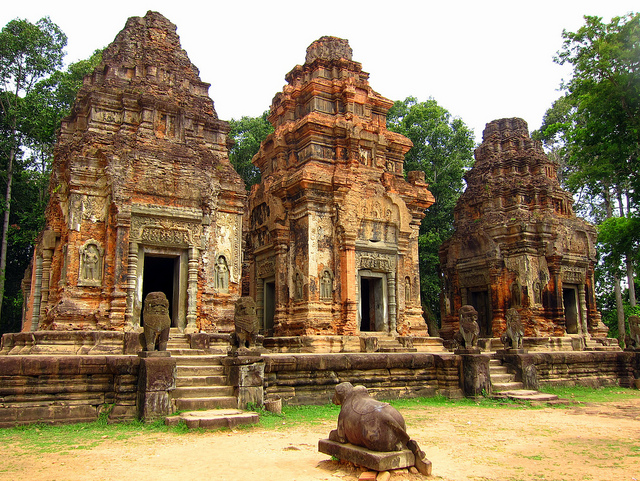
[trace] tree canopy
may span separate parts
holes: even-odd
[[[405,171],[420,170],[425,172],[429,188],[435,199],[435,203],[429,208],[421,225],[419,241],[419,249],[421,284],[421,297],[426,316],[432,331],[435,323],[440,318],[439,299],[441,288],[438,251],[442,242],[453,234],[453,209],[464,188],[463,176],[465,171],[470,168],[473,162],[474,135],[461,119],[453,116],[433,99],[422,102],[413,97],[409,97],[402,101],[396,101],[387,116],[387,127],[391,130],[404,135],[415,144],[405,157],[404,167]]]
[[[633,246],[637,238],[638,194],[640,190],[639,162],[640,145],[640,14],[629,14],[604,23],[600,17],[585,16],[585,24],[575,32],[563,32],[564,43],[555,60],[559,64],[570,64],[573,68],[572,77],[561,85],[564,93],[546,113],[542,127],[536,135],[557,153],[563,162],[565,185],[580,198],[576,207],[600,225],[599,248],[603,261],[600,266],[601,291],[613,287],[616,293],[617,324],[609,327],[617,328],[620,339],[624,338],[624,312],[620,280],[623,263],[626,269],[630,305],[635,307],[635,267],[638,261]]]
[[[260,182],[260,172],[251,162],[253,157],[259,150],[261,142],[274,130],[272,126],[267,119],[269,112],[267,109],[260,117],[252,117],[244,116],[238,120],[232,119],[230,122],[231,129],[230,136],[234,141],[234,145],[230,148],[229,157],[230,161],[238,174],[244,179],[247,190],[251,188],[251,186]]]
[[[34,24],[22,19],[11,20],[0,32],[0,127],[2,133],[0,143],[0,176],[6,187],[3,204],[2,249],[0,260],[0,302],[4,301],[0,319],[0,332],[19,330],[22,304],[21,282],[32,253],[34,239],[43,228],[51,159],[57,131],[62,117],[68,114],[84,75],[92,71],[101,59],[101,52],[97,50],[91,58],[70,65],[62,71],[66,36],[47,16]]]

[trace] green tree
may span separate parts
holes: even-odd
[[[404,171],[420,170],[425,172],[429,188],[435,198],[435,204],[429,208],[421,225],[419,240],[419,254],[421,282],[421,297],[428,325],[432,334],[440,318],[439,300],[441,289],[438,253],[441,243],[453,234],[453,211],[456,203],[464,189],[463,174],[473,163],[474,134],[461,119],[454,117],[433,99],[421,102],[412,96],[402,101],[395,102],[387,116],[387,127],[391,130],[406,136],[415,144],[405,157]]]
[[[251,162],[252,158],[259,150],[261,142],[274,130],[272,126],[267,119],[269,112],[267,109],[260,117],[252,117],[244,116],[239,120],[231,119],[230,124],[231,129],[230,136],[234,141],[234,145],[230,148],[229,158],[232,165],[245,182],[247,189],[251,189],[251,186],[260,182],[260,172]]]
[[[599,17],[585,16],[585,24],[576,32],[563,32],[564,43],[555,61],[560,64],[570,64],[573,68],[572,78],[563,84],[564,95],[548,110],[538,137],[554,147],[564,161],[566,186],[581,197],[577,207],[588,205],[592,219],[597,223],[616,217],[633,217],[637,212],[638,193],[640,186],[639,166],[640,139],[640,14],[630,14],[623,17],[613,17],[608,25]],[[622,294],[620,265],[624,264],[629,286],[629,304],[635,308],[634,272],[637,261],[631,251],[622,253],[617,257],[610,251],[615,248],[611,238],[600,242],[600,248],[604,250],[604,267],[609,269],[609,274],[601,279],[613,279],[620,342],[624,337],[624,308]],[[619,231],[633,225],[633,222],[616,223],[616,232],[624,238],[631,238],[633,233]]]
[[[61,67],[67,39],[63,32],[47,16],[32,24],[26,20],[16,19],[9,22],[0,32],[0,108],[8,136],[6,154],[3,159],[6,189],[3,208],[4,212],[2,227],[2,241],[0,251],[0,314],[1,314],[5,288],[9,231],[15,164],[22,157],[21,153],[29,133],[24,131],[25,121],[32,113],[24,102],[25,97],[31,93],[37,82],[50,75]]]

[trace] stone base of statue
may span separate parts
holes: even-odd
[[[171,357],[171,353],[167,351],[140,351],[136,354],[141,358],[154,358],[167,357]]]
[[[481,354],[481,349],[480,349],[476,347],[472,348],[459,348],[454,351],[454,354],[459,355],[470,355]]]
[[[318,444],[318,448],[319,452],[335,457],[378,472],[406,468],[414,466],[424,475],[431,475],[431,462],[424,457],[416,462],[416,458],[412,451],[408,449],[404,449],[400,451],[382,452],[369,450],[365,448],[348,443],[344,444],[326,439],[321,439]]]
[[[508,355],[523,354],[527,354],[528,351],[524,349],[520,349],[506,348],[508,349],[504,349],[496,350],[496,354],[501,355]]]

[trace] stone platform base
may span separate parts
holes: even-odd
[[[165,418],[165,424],[169,426],[176,426],[183,420],[189,429],[201,428],[204,429],[212,429],[231,428],[240,425],[256,424],[259,420],[259,415],[254,412],[250,412],[233,409],[215,409],[211,410],[184,412],[177,416],[172,416]]]
[[[365,448],[347,443],[343,444],[326,439],[319,440],[318,448],[319,452],[335,457],[378,472],[400,469],[415,466],[424,474],[431,475],[431,464],[427,459],[422,459],[422,463],[416,464],[416,460],[414,454],[408,449],[391,452],[383,452],[371,451]]]

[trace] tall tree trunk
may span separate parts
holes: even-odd
[[[629,293],[629,303],[631,307],[636,307],[635,283],[634,278],[634,266],[632,261],[629,255],[627,253],[626,257],[626,261],[627,277]]]
[[[0,251],[0,316],[1,318],[5,286],[8,243],[8,232],[10,213],[12,190],[13,166],[16,153],[15,146],[13,145],[10,150],[9,159],[7,170],[7,181],[5,199],[5,209],[2,227],[2,239]],[[15,128],[12,137],[15,138]]]
[[[625,336],[626,332],[625,327],[625,320],[623,304],[622,296],[622,292],[620,284],[620,278],[617,272],[614,276],[614,289],[616,305],[618,328],[618,339],[620,347],[623,348],[625,347]]]
[[[622,291],[620,283],[620,276],[617,271],[613,274],[614,282],[614,291],[616,304],[616,308],[618,328],[618,337],[619,345],[624,349],[625,329],[625,322],[624,309],[622,297]],[[609,186],[605,185],[603,192],[604,202],[606,213],[606,219],[613,217],[613,208],[610,195]],[[618,206],[624,216],[624,209],[618,189],[617,194]]]

